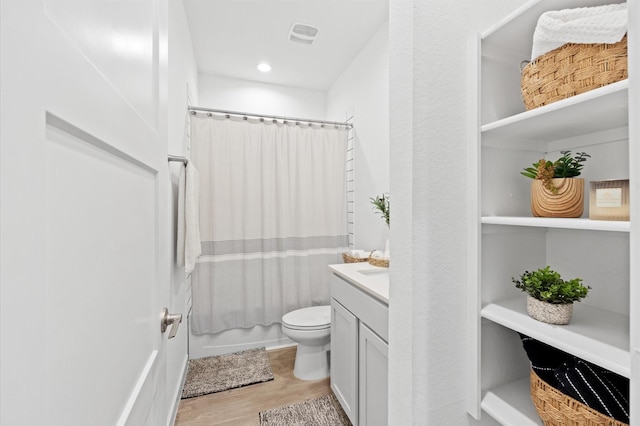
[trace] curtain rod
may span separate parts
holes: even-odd
[[[304,122],[309,123],[315,123],[323,125],[328,124],[326,125],[343,126],[350,129],[354,127],[352,123],[345,122],[325,121],[313,119],[309,119],[281,116],[275,116],[233,111],[217,109],[189,106],[188,109],[193,115],[197,112],[217,113],[224,114],[227,119],[231,115],[244,117],[245,121],[249,117],[254,117],[262,120],[267,119],[289,121],[295,122],[297,124]]]

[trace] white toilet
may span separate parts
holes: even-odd
[[[294,376],[303,380],[315,380],[329,377],[329,352],[331,317],[331,305],[324,306],[314,306],[300,309],[287,313],[282,318],[282,330],[283,334],[298,344],[294,368]]]

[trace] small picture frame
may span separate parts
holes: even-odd
[[[618,179],[614,180],[590,181],[589,208],[589,218],[593,220],[629,221],[629,179]]]

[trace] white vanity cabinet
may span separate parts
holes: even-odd
[[[331,388],[354,426],[365,426],[387,425],[388,365],[388,299],[376,291],[376,284],[380,284],[381,277],[375,274],[384,274],[388,284],[388,271],[375,269],[367,265],[344,264],[330,266],[334,272],[331,282],[331,305],[332,309],[331,328]],[[373,271],[369,274],[362,274],[358,270]]]
[[[388,343],[371,330],[366,324],[360,322],[359,329],[359,424],[371,426],[386,426],[388,421],[388,347]]]
[[[359,375],[358,362],[358,319],[336,300],[332,298],[331,305],[332,314],[331,319],[331,387],[345,412],[353,424],[357,424],[358,392],[358,379]]]
[[[531,401],[529,383],[530,364],[518,335],[522,333],[630,379],[630,424],[640,425],[640,234],[639,224],[640,138],[638,69],[631,64],[637,64],[639,39],[639,4],[629,1],[628,45],[630,78],[526,112],[521,98],[519,64],[530,56],[533,32],[538,18],[545,11],[614,3],[618,0],[532,0],[472,41],[469,82],[477,98],[471,100],[469,139],[469,199],[477,201],[470,206],[468,301],[468,340],[470,344],[468,395],[468,413],[477,419],[489,416],[502,425],[542,425]],[[520,171],[543,157],[553,161],[559,157],[561,150],[584,151],[591,155],[582,172],[585,182],[585,213],[581,219],[533,218],[530,209],[530,180],[520,175]],[[587,298],[574,305],[574,315],[569,326],[554,326],[533,320],[526,314],[526,295],[515,288],[510,278],[547,265],[560,272],[565,279],[579,277],[592,288]],[[631,221],[604,221],[588,219],[589,181],[630,178]]]

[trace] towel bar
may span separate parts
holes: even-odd
[[[189,159],[185,157],[179,156],[177,156],[169,154],[168,157],[168,161],[171,162],[181,162],[186,166],[189,161]]]

